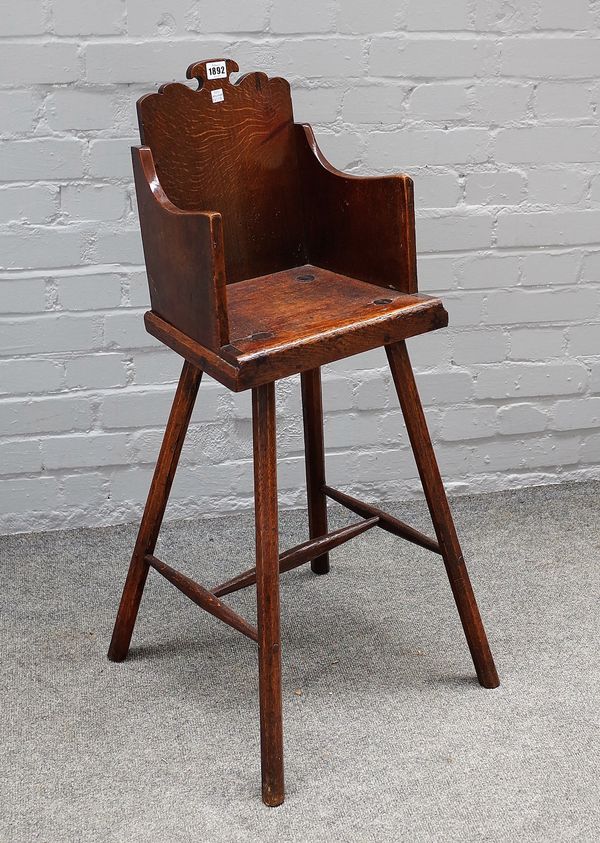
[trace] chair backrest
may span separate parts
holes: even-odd
[[[281,78],[269,78],[261,72],[247,73],[232,85],[228,76],[240,68],[232,59],[199,62],[188,67],[187,76],[199,80],[199,87],[195,90],[181,83],[170,83],[138,100],[138,114],[142,144],[151,148],[159,181],[171,202],[182,209],[216,211],[222,214],[227,279],[229,283],[299,265],[306,261],[303,233],[303,213],[289,82]]]

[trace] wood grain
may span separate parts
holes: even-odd
[[[165,194],[157,178],[152,153],[149,148],[132,148],[133,167],[152,311],[168,322],[175,325],[190,338],[215,351],[228,341],[222,226],[220,215],[213,212],[184,211],[172,204]]]
[[[296,137],[305,213],[305,233],[309,263],[385,287],[408,293],[416,293],[417,283],[413,189],[412,179],[406,175],[363,177],[341,172],[329,163],[319,148],[311,127],[305,124],[296,126]]]
[[[257,605],[259,660],[259,688],[261,743],[262,798],[266,805],[278,806],[284,799],[282,701],[279,572],[277,478],[275,415],[275,391],[272,383],[254,389],[252,393],[252,410],[253,426]]]
[[[159,93],[147,95],[137,102],[142,143],[151,148],[159,181],[172,203],[184,210],[217,212],[222,216],[226,274],[228,284],[306,262],[304,243],[300,177],[297,165],[295,136],[289,82],[280,78],[270,78],[259,72],[246,74],[233,85],[228,78],[204,83],[199,91],[174,82],[162,86]],[[213,102],[211,94],[217,87],[223,91],[223,102]],[[188,72],[198,73],[202,62],[191,66]]]
[[[358,535],[377,525],[379,517],[371,517],[355,524],[349,525],[331,533],[311,539],[292,548],[279,556],[279,570],[280,574],[294,569],[315,559],[322,558],[322,554],[339,546]],[[254,567],[215,587],[211,591],[215,596],[220,597],[237,591],[252,585],[256,582],[256,568]]]
[[[378,521],[378,526],[390,533],[439,554],[441,553],[438,542],[372,504],[366,503],[329,486],[324,486],[325,495],[364,518],[377,517]]]
[[[193,602],[207,612],[240,632],[255,642],[258,642],[258,634],[256,629],[237,613],[221,601],[210,591],[192,579],[171,567],[163,561],[152,555],[147,555],[145,561]]]
[[[475,598],[439,471],[405,343],[401,342],[386,348],[389,364],[430,513],[453,594],[480,684],[488,689],[499,686],[499,679]]]
[[[327,500],[324,492],[325,480],[325,459],[321,378],[320,367],[301,373],[301,388],[302,398],[306,480],[309,533],[311,538],[326,534],[328,529],[327,508]],[[311,570],[319,576],[329,572],[329,553],[325,553],[313,559],[311,563]]]
[[[133,149],[134,175],[152,310],[145,315],[146,330],[185,359],[125,585],[109,651],[111,660],[125,659],[150,564],[201,607],[258,641],[262,792],[266,805],[281,805],[284,795],[279,573],[310,560],[315,574],[329,571],[328,551],[342,541],[375,525],[442,555],[480,683],[495,688],[498,679],[439,474],[404,340],[446,326],[448,317],[440,299],[417,294],[413,181],[406,175],[360,177],[340,172],[326,160],[309,125],[295,125],[288,81],[250,72],[232,84],[229,77],[240,69],[232,58],[195,61],[186,73],[199,87],[170,82],[137,102],[142,147]],[[210,591],[154,557],[154,548],[203,370],[234,392],[252,388],[256,549],[256,566]],[[326,486],[320,366],[385,345],[435,529],[437,542],[372,505]],[[309,540],[279,556],[274,381],[301,373],[309,527]],[[257,630],[221,602],[218,597],[257,582]],[[327,535],[327,496],[365,517],[362,522]]]
[[[388,290],[382,295],[381,290],[373,285],[309,265],[242,282],[228,288],[229,321],[232,341],[215,354],[151,312],[146,315],[146,326],[149,332],[232,390],[240,391],[307,370],[392,342],[445,326],[449,318],[440,300],[426,295],[410,295]],[[298,280],[299,275],[313,278],[308,282]]]
[[[108,652],[109,659],[113,661],[123,661],[127,655],[148,572],[148,565],[145,556],[154,552],[172,484],[202,376],[202,371],[186,361],[183,366],[155,469],[121,599]]]

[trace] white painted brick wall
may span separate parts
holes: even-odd
[[[596,0],[453,0],[374,0],[260,0],[245,3],[208,0],[3,0],[0,33],[0,530],[9,532],[138,519],[181,363],[143,331],[142,315],[148,300],[132,186],[129,147],[136,139],[135,99],[164,81],[182,78],[190,61],[229,54],[242,69],[286,75],[292,82],[297,120],[309,120],[332,163],[360,174],[408,170],[416,181],[421,290],[444,296],[452,324],[448,330],[409,341],[440,462],[451,492],[473,492],[600,475],[600,63],[600,3]],[[382,350],[326,367],[324,377],[329,480],[369,497],[398,498],[419,493],[419,484]],[[250,395],[233,395],[208,379],[204,380],[168,516],[229,510],[252,506]],[[297,377],[278,385],[281,505],[303,504],[302,430]]]

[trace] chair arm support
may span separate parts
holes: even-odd
[[[132,147],[132,157],[140,224],[150,292],[152,311],[193,339],[214,351],[229,342],[226,300],[226,285],[221,214],[209,211],[189,211],[178,208],[168,199],[158,179],[150,147]]]
[[[343,173],[332,166],[325,158],[318,146],[311,127],[305,124],[296,124],[298,156],[304,200],[305,226],[309,259],[311,263],[376,284],[409,293],[417,292],[413,181],[406,174],[380,177],[362,177]]]

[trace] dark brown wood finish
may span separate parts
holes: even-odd
[[[296,125],[299,168],[302,180],[308,255],[310,262],[342,274],[406,293],[416,293],[417,287],[413,188],[411,178],[405,174],[380,177],[361,177],[341,172],[328,162],[319,148],[310,125]]]
[[[146,556],[154,552],[172,484],[202,376],[202,371],[186,361],[183,366],[150,488],[124,588],[107,657],[113,661],[123,661],[127,655],[149,568]]]
[[[146,95],[137,103],[142,143],[152,149],[157,174],[166,194],[175,205],[184,210],[217,212],[222,216],[225,247],[225,264],[228,283],[266,274],[305,262],[300,176],[297,165],[296,143],[289,83],[281,78],[269,78],[263,73],[248,73],[232,85],[228,75],[238,70],[237,63],[227,60],[227,78],[207,79],[205,61],[188,67],[188,77],[198,79],[201,86],[197,91],[179,83],[163,84],[159,93]],[[216,90],[222,90],[223,101],[212,101]]]
[[[479,680],[485,687],[496,687],[498,680],[437,467],[404,342],[409,337],[446,326],[448,316],[440,300],[417,293],[413,184],[407,175],[362,178],[340,172],[325,159],[309,126],[294,124],[288,82],[259,73],[248,73],[232,85],[229,77],[239,69],[232,59],[217,59],[191,64],[186,75],[198,81],[198,89],[171,82],[138,102],[142,147],[132,149],[136,191],[152,308],[145,316],[146,329],[185,360],[146,504],[116,620],[108,657],[118,662],[126,657],[149,568],[155,569],[197,605],[258,643],[262,784],[263,802],[275,806],[284,800],[279,574],[310,561],[315,574],[329,571],[329,551],[374,525],[442,555]],[[211,591],[154,556],[157,538],[203,370],[233,391],[252,389],[256,539],[256,566]],[[436,532],[437,541],[379,509],[326,485],[320,366],[381,346],[385,346]],[[274,381],[301,373],[309,527],[310,539],[279,556],[278,534]],[[220,597],[256,583],[257,629],[224,604]],[[327,534],[327,496],[363,517],[361,522]]]
[[[364,178],[341,173],[328,163],[318,147],[309,126],[294,125],[288,82],[252,72],[231,85],[228,75],[239,67],[226,59],[227,77],[218,79],[207,77],[207,61],[190,66],[187,74],[201,83],[198,91],[174,82],[138,101],[142,147],[133,150],[139,211],[151,293],[152,313],[146,323],[149,331],[193,362],[214,354],[215,368],[205,370],[236,392],[448,324],[440,300],[416,295],[416,276],[412,182],[408,176]],[[217,90],[222,90],[223,101],[212,101]],[[312,276],[312,282],[298,283],[301,276]],[[178,331],[186,337],[182,343],[172,331]]]
[[[221,215],[213,212],[186,211],[177,207],[168,199],[157,178],[153,156],[150,148],[132,148],[133,165],[143,245],[153,312],[175,325],[189,337],[213,350],[217,350],[228,341],[222,225]]]
[[[315,559],[322,558],[325,552],[333,549],[371,528],[377,525],[379,517],[372,517],[355,524],[350,525],[328,534],[307,541],[281,554],[279,558],[279,570],[280,574],[294,569]],[[215,587],[211,591],[215,596],[220,597],[235,592],[252,585],[256,582],[256,568],[254,567]]]
[[[313,538],[327,533],[327,500],[324,492],[325,480],[325,460],[321,379],[321,369],[317,368],[301,373],[301,390],[302,396],[306,475],[309,535]],[[330,568],[328,552],[312,559],[311,570],[315,573],[321,575],[328,573]]]
[[[197,605],[257,643],[258,634],[256,629],[243,618],[219,600],[215,594],[180,572],[174,569],[153,555],[147,555],[144,560]]]
[[[386,348],[389,363],[432,520],[456,604],[480,684],[488,689],[499,686],[499,679],[475,598],[439,471],[405,343],[401,342]]]
[[[227,288],[228,310],[231,340],[216,353],[196,342],[153,312],[146,314],[146,326],[149,332],[232,390],[241,391],[377,347],[447,325],[448,316],[440,300],[424,295],[409,295],[393,291],[381,292],[381,288],[309,265],[238,283]],[[306,276],[312,277],[308,281],[298,280]]]
[[[254,470],[257,608],[258,627],[262,786],[263,801],[270,806],[278,806],[284,798],[282,702],[278,533],[277,478],[274,383],[253,389],[252,406],[254,449]]]
[[[348,509],[365,518],[376,516],[378,520],[378,526],[394,535],[405,539],[415,544],[439,554],[441,553],[438,542],[398,519],[390,515],[378,507],[361,501],[340,491],[325,485],[324,489],[326,496],[339,503]]]

